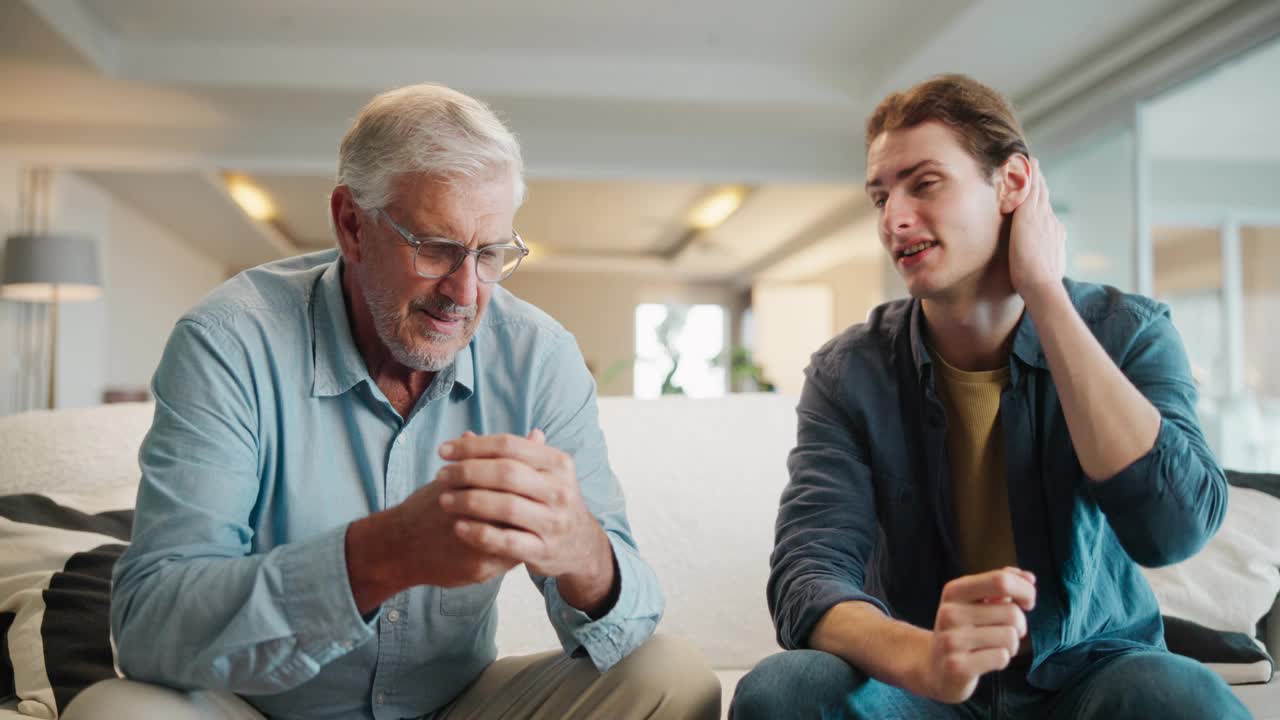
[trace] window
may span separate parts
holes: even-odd
[[[693,397],[712,397],[722,395],[726,392],[726,371],[721,361],[726,344],[726,312],[718,305],[642,304],[636,307],[636,360],[634,368],[634,395],[641,398],[655,398],[661,395],[683,394]]]
[[[1072,149],[1068,155],[1044,169],[1054,210],[1067,230],[1067,275],[1073,279],[1110,285],[1132,292],[1138,289],[1134,264],[1135,230],[1134,134],[1129,128],[1124,128],[1090,137]]]
[[[1151,223],[1153,284],[1156,297],[1171,306],[1173,322],[1181,334],[1200,389],[1200,420],[1222,466],[1243,471],[1280,472],[1280,336],[1272,330],[1280,305],[1280,200],[1273,181],[1280,169],[1280,137],[1271,118],[1275,94],[1260,90],[1272,86],[1280,65],[1280,43],[1273,42],[1214,68],[1185,84],[1153,98],[1142,107],[1146,173],[1150,180],[1147,198]]]

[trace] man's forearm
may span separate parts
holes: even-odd
[[[313,679],[320,668],[371,637],[373,632],[351,610],[346,588],[320,579],[333,577],[343,538],[334,529],[299,542],[280,545],[266,553],[240,556],[187,555],[171,537],[146,537],[135,539],[137,550],[117,563],[111,611],[120,667],[129,677],[183,689],[217,689],[252,695],[282,693]],[[177,549],[181,558],[161,558]],[[191,515],[188,526],[199,522]]]
[[[619,572],[611,544],[605,531],[601,528],[595,538],[589,561],[580,572],[568,573],[557,578],[557,587],[562,598],[570,605],[596,619],[604,616],[615,605],[619,588]]]
[[[390,538],[390,517],[387,510],[354,521],[348,526],[345,542],[345,553],[348,576],[355,604],[361,615],[367,615],[388,599],[404,588],[401,575],[388,567],[388,559],[398,557],[403,547]]]
[[[1074,448],[1086,475],[1094,481],[1102,481],[1112,477],[1145,455],[1154,445],[1160,428],[1161,418],[1158,410],[1133,384],[1107,354],[1074,308],[1065,289],[1059,284],[1037,295],[1024,298],[1041,340],[1058,393]]]
[[[919,658],[927,655],[931,631],[887,617],[881,610],[869,603],[860,601],[848,601],[833,606],[814,627],[809,640],[809,647],[836,655],[871,677],[887,684],[921,694],[922,679]]]

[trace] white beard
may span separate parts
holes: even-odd
[[[458,335],[445,335],[428,330],[418,335],[427,342],[415,347],[408,346],[400,339],[398,331],[408,320],[407,315],[400,313],[390,293],[374,284],[362,283],[366,302],[371,314],[377,335],[396,361],[411,369],[430,372],[439,372],[453,364],[457,351],[468,341],[472,331],[475,314],[474,308],[463,309],[446,303],[433,302],[427,298],[418,299],[410,304],[410,311],[441,305],[449,307],[451,312],[469,313],[468,321]],[[442,351],[435,348],[462,339],[457,349]]]

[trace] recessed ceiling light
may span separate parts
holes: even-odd
[[[248,216],[259,221],[269,221],[274,219],[277,214],[276,206],[267,193],[243,175],[237,175],[233,174],[226,177],[227,190],[233,199]]]
[[[687,219],[688,225],[695,230],[705,231],[717,227],[727,220],[741,205],[747,193],[745,186],[735,185],[722,187],[706,197],[695,206],[690,212]]]

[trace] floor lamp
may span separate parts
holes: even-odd
[[[0,296],[14,301],[50,304],[50,344],[48,406],[52,410],[55,405],[58,332],[58,310],[60,302],[92,300],[100,296],[101,284],[96,247],[93,239],[71,235],[30,233],[10,236],[5,243],[0,269]]]

